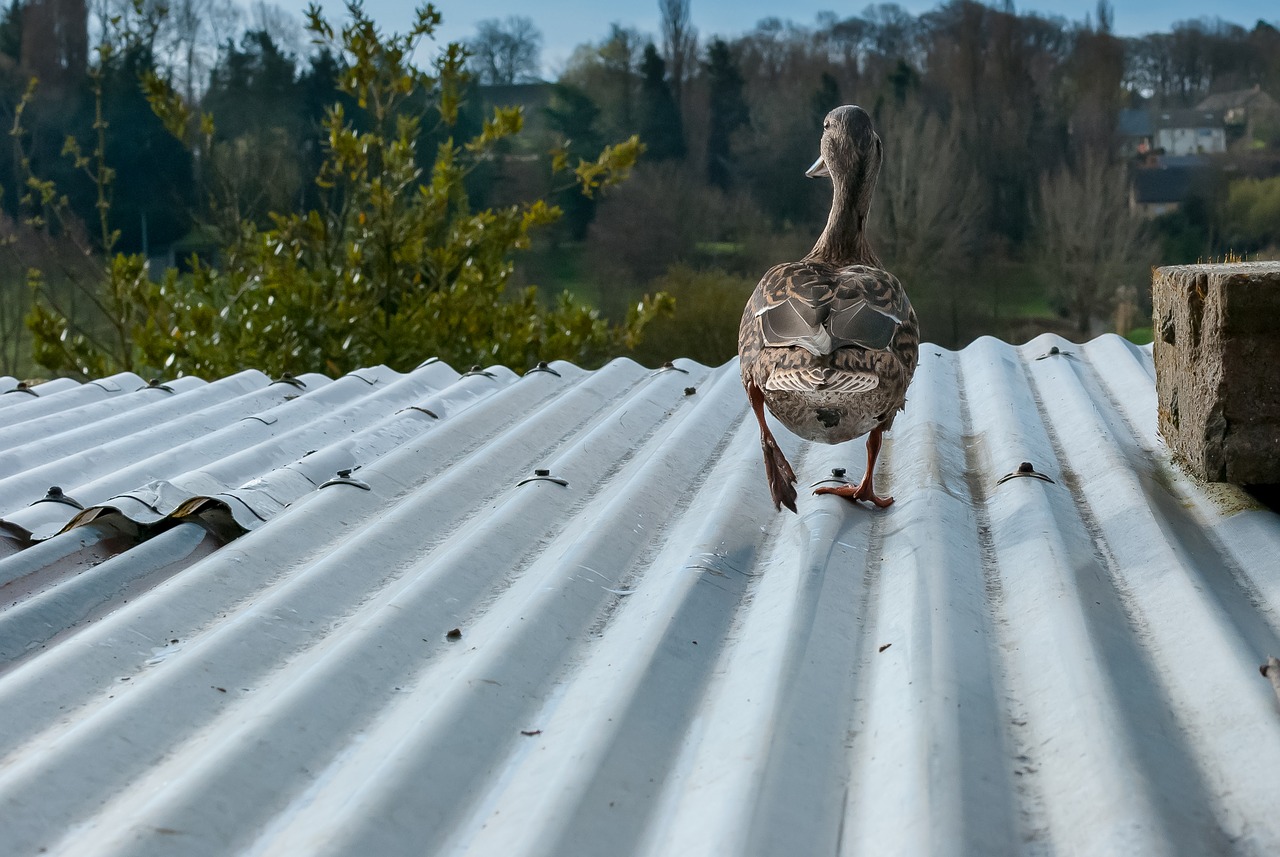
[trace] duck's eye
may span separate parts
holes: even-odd
[[[830,122],[828,121],[824,121],[823,126],[824,130],[829,130],[830,126]]]

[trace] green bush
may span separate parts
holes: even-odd
[[[717,270],[699,271],[677,264],[655,281],[655,285],[675,300],[675,313],[653,321],[642,342],[633,352],[637,360],[646,365],[655,366],[677,357],[688,357],[709,366],[718,366],[736,355],[739,323],[746,303],[756,283],[754,279],[739,277]]]
[[[1280,176],[1264,179],[1241,179],[1230,184],[1225,210],[1224,225],[1225,238],[1232,249],[1245,252],[1254,251],[1270,246],[1280,246]]]
[[[665,295],[638,300],[622,323],[614,326],[564,293],[547,307],[533,288],[510,289],[511,253],[528,247],[531,232],[554,221],[561,212],[543,201],[472,211],[464,184],[469,171],[494,153],[498,143],[521,132],[523,121],[519,109],[497,108],[477,135],[459,142],[454,137],[465,79],[465,49],[454,43],[443,48],[429,74],[412,65],[415,46],[438,29],[441,15],[430,5],[422,7],[407,35],[383,35],[355,2],[348,4],[349,22],[336,32],[312,6],[307,26],[316,40],[342,58],[337,84],[365,115],[354,122],[339,104],[328,109],[320,140],[325,156],[316,182],[325,201],[316,211],[271,214],[269,229],[242,220],[210,264],[192,259],[192,274],[169,273],[153,283],[140,257],[109,254],[96,289],[101,318],[87,320],[62,311],[36,277],[36,304],[29,318],[37,360],[52,369],[94,376],[125,368],[144,373],[223,375],[251,366],[272,373],[319,370],[337,373],[381,362],[403,371],[434,355],[456,366],[487,362],[524,366],[541,359],[562,358],[590,364],[637,344],[647,323],[671,306]],[[586,195],[623,180],[643,148],[635,137],[573,166],[563,152],[553,154],[553,169],[566,173]],[[213,130],[209,117],[197,121],[176,94],[152,72],[143,82],[153,108],[176,136],[208,146]],[[425,121],[440,141],[426,168],[418,150]]]

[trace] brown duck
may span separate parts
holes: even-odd
[[[774,505],[796,511],[795,475],[764,419],[765,405],[790,430],[806,440],[835,444],[868,434],[866,472],[860,484],[818,488],[814,493],[831,494],[887,507],[894,499],[875,495],[872,477],[883,435],[905,403],[906,393],[918,361],[918,321],[901,283],[885,269],[867,242],[865,226],[882,158],[882,144],[865,109],[847,104],[834,110],[824,119],[819,158],[806,173],[809,177],[830,176],[834,191],[827,225],[810,253],[799,261],[779,264],[764,274],[743,312],[739,340],[742,380],[760,427],[766,474]]]

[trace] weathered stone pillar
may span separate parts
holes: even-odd
[[[1160,431],[1174,454],[1202,479],[1240,484],[1280,484],[1280,261],[1162,267],[1153,274],[1153,331]]]

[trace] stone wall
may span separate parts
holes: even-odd
[[[1155,270],[1153,278],[1153,330],[1160,431],[1176,456],[1200,479],[1244,484],[1280,484],[1280,261],[1166,267]]]

